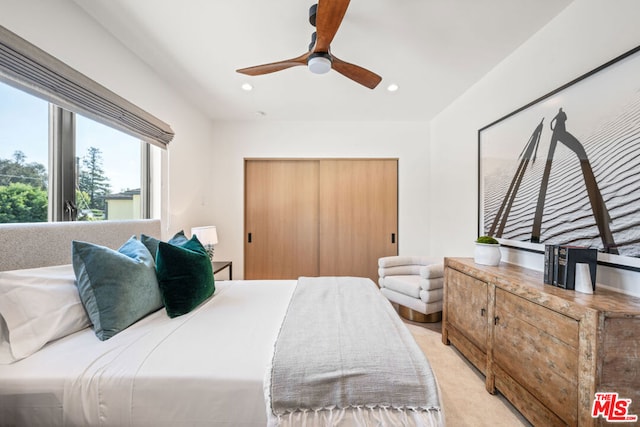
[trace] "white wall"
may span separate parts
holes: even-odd
[[[209,192],[205,196],[213,205],[214,216],[212,224],[216,224],[220,243],[215,248],[215,259],[234,261],[234,278],[242,278],[243,271],[244,215],[244,158],[319,158],[323,157],[340,158],[399,158],[399,252],[406,254],[428,254],[428,245],[425,239],[430,209],[427,202],[428,158],[428,138],[429,130],[427,122],[288,122],[219,122],[214,125],[213,137],[215,149],[210,160],[213,176]]]
[[[477,235],[477,195],[478,175],[477,160],[478,150],[477,133],[479,129],[640,44],[640,3],[636,0],[577,0],[441,113],[431,123],[431,154],[429,205],[439,207],[431,211],[429,229],[431,253],[445,256],[471,256],[473,252],[473,241]],[[608,285],[640,296],[640,274],[598,267],[598,283]],[[541,270],[543,257],[518,251],[506,254],[510,261]]]
[[[0,24],[123,97],[171,125],[176,135],[164,160],[165,166],[163,180],[165,196],[162,209],[163,233],[166,237],[183,228],[188,231],[192,225],[208,222],[211,215],[206,203],[206,194],[211,180],[208,155],[212,148],[210,143],[212,124],[209,119],[191,106],[165,82],[159,79],[152,69],[142,62],[87,15],[74,3],[68,0],[0,0]]]

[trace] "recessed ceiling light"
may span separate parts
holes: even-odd
[[[241,87],[241,88],[246,91],[250,91],[254,88],[253,87],[251,84],[247,83],[243,83]]]
[[[397,84],[393,83],[394,84],[390,84],[387,88],[388,91],[393,92],[397,91],[399,88],[399,86]]]

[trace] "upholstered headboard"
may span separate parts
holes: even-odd
[[[160,238],[161,232],[160,220],[132,220],[128,221],[63,222],[16,224],[0,224],[0,271],[40,267],[67,264],[71,264],[71,240],[85,241],[117,249],[130,237],[142,233],[155,237]]]

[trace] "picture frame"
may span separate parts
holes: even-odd
[[[598,263],[640,272],[640,156],[640,78],[640,45],[478,130],[478,234],[495,236],[504,246],[542,253],[546,244],[584,246],[598,249]]]

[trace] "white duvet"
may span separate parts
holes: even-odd
[[[189,314],[171,320],[162,309],[152,314],[107,341],[100,342],[89,328],[48,344],[37,353],[12,365],[0,366],[0,425],[21,425],[180,426],[265,426],[267,420],[263,389],[264,376],[273,352],[273,347],[296,281],[242,281],[238,282],[218,282],[216,295]]]

